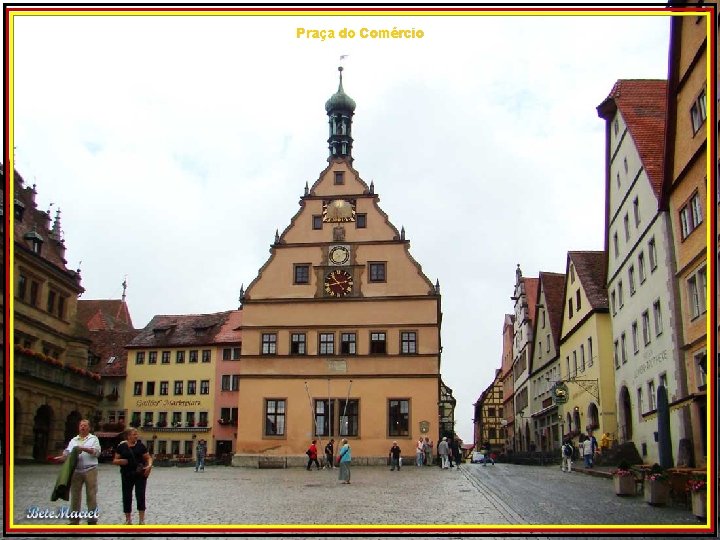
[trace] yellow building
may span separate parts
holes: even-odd
[[[14,240],[11,253],[13,264],[10,281],[13,285],[12,321],[13,357],[12,365],[13,417],[13,460],[46,460],[48,455],[56,455],[77,432],[78,421],[82,418],[92,418],[100,399],[101,388],[98,375],[87,370],[89,339],[86,331],[76,318],[78,295],[83,292],[79,273],[66,268],[65,248],[58,210],[53,221],[49,212],[37,209],[35,187],[25,186],[22,177],[16,171],[11,181],[14,187],[13,214],[10,221]]]
[[[567,386],[568,400],[560,408],[560,413],[564,418],[564,436],[574,438],[589,432],[613,433],[617,431],[615,396],[615,380],[612,347],[612,332],[605,284],[607,259],[604,251],[574,251],[568,253],[560,339],[560,380]]]
[[[199,439],[206,439],[209,453],[214,453],[214,411],[218,382],[216,376],[219,349],[215,343],[215,337],[226,322],[231,312],[221,312],[216,314],[155,316],[145,328],[127,345],[128,353],[124,403],[128,412],[130,425],[137,428],[150,451],[162,461],[163,457],[174,458],[178,456],[192,458]]]
[[[709,90],[706,77],[708,39],[705,17],[680,16],[672,18],[671,26],[664,183],[664,198],[669,207],[675,251],[677,288],[679,292],[682,333],[681,352],[683,356],[686,382],[682,402],[671,403],[671,408],[688,407],[692,434],[691,449],[683,450],[678,457],[680,463],[701,465],[707,458],[707,368],[708,347],[707,334],[708,276],[716,275],[714,260],[707,257],[708,244],[707,225],[713,216],[707,211],[714,212],[717,220],[717,209],[708,204],[708,187],[713,185],[708,176],[707,156],[708,130],[717,130],[717,126],[709,123],[708,94]],[[710,175],[717,175],[717,164],[710,164]],[[710,15],[710,24],[715,24]]]
[[[373,184],[367,185],[352,166],[352,118],[356,103],[343,92],[341,72],[340,87],[325,105],[329,120],[329,164],[300,200],[301,208],[281,235],[277,233],[270,257],[244,294],[239,402],[235,465],[255,466],[263,455],[284,463],[302,463],[310,441],[349,438],[355,460],[385,460],[393,440],[398,440],[404,453],[411,453],[419,436],[439,437],[440,365],[440,285],[433,285],[409,252],[409,241],[394,227],[379,206]]]

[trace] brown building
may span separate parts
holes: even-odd
[[[16,171],[12,180],[14,189],[13,214],[10,218],[14,241],[11,247],[13,298],[11,326],[8,333],[13,336],[12,403],[14,460],[36,459],[43,462],[48,455],[56,455],[77,431],[77,423],[83,417],[92,418],[100,399],[101,387],[98,375],[87,370],[89,339],[87,330],[76,318],[78,295],[83,292],[79,272],[68,270],[59,209],[53,221],[50,213],[37,209],[35,187],[25,186],[21,177]]]
[[[717,125],[708,124],[713,108],[708,109],[708,88],[706,72],[708,60],[708,38],[706,30],[706,16],[680,16],[672,18],[671,24],[664,182],[664,197],[670,213],[675,250],[677,287],[679,292],[682,330],[681,352],[683,356],[687,382],[687,398],[676,406],[688,407],[692,434],[691,448],[678,458],[682,462],[704,463],[707,457],[707,356],[708,276],[716,275],[715,258],[708,258],[708,227],[713,219],[707,212],[714,212],[717,221],[717,208],[710,204],[708,175],[708,136],[710,128],[717,132]],[[711,174],[717,175],[716,163],[710,165]],[[716,297],[709,300],[715,303]]]
[[[474,449],[479,450],[487,441],[494,452],[503,452],[505,443],[505,428],[502,422],[504,418],[503,403],[503,384],[501,376],[503,370],[497,369],[492,383],[483,392],[474,405]]]
[[[256,466],[260,458],[269,456],[284,463],[305,461],[304,451],[312,439],[349,438],[355,459],[383,462],[394,439],[407,453],[419,436],[440,437],[440,327],[441,315],[439,285],[431,283],[410,253],[404,229],[398,231],[380,207],[374,184],[367,184],[352,166],[352,120],[356,103],[343,92],[341,71],[340,87],[325,105],[329,121],[329,164],[300,199],[300,209],[282,234],[276,234],[270,257],[243,295],[242,358],[240,365],[239,419],[234,464]]]

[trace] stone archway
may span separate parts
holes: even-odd
[[[627,387],[623,386],[620,391],[619,400],[619,408],[618,406],[620,425],[618,426],[620,442],[626,442],[632,440],[632,408],[630,395]]]
[[[595,403],[590,403],[587,410],[587,420],[588,424],[585,428],[589,431],[594,431],[599,429],[599,412],[597,407]]]
[[[64,432],[64,441],[66,442],[73,438],[74,436],[78,434],[78,425],[82,417],[80,413],[76,410],[70,412],[66,418]]]
[[[580,433],[582,428],[581,427],[581,423],[579,410],[577,410],[577,406],[573,412],[573,431],[577,433]]]
[[[33,429],[33,459],[37,461],[45,461],[48,455],[51,429],[53,424],[54,412],[49,405],[42,405],[37,410],[34,418]]]

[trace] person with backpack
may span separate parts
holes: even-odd
[[[566,439],[564,443],[561,448],[562,463],[561,468],[562,472],[571,472],[572,460],[574,449],[570,439]]]

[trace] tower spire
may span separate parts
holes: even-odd
[[[342,76],[343,67],[339,65],[339,84],[337,92],[326,102],[325,106],[326,112],[329,118],[329,137],[328,141],[329,149],[329,154],[328,161],[337,158],[344,158],[352,162],[352,146],[353,140],[351,135],[352,119],[356,105],[354,101],[344,92]]]

